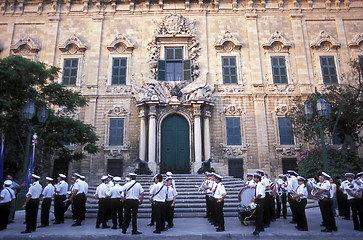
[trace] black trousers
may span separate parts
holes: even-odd
[[[308,230],[308,226],[305,212],[305,208],[307,204],[307,199],[301,199],[300,201],[296,201],[296,211],[297,227],[306,230]]]
[[[209,220],[211,215],[211,211],[210,202],[211,202],[209,198],[211,197],[207,195],[205,195],[206,205],[206,216]]]
[[[73,200],[74,210],[74,216],[75,220],[77,223],[81,223],[85,218],[86,207],[85,206],[86,201],[86,197],[84,193],[80,193],[75,196]]]
[[[288,197],[288,201],[292,214],[292,220],[293,222],[297,222],[296,215],[296,201],[294,200],[289,196]]]
[[[51,205],[52,198],[43,198],[42,204],[41,207],[41,225],[44,226],[49,226],[49,216]]]
[[[264,220],[263,216],[264,208],[264,198],[258,198],[260,199],[256,199],[255,202],[257,205],[256,209],[255,210],[255,217],[256,215],[255,222],[255,230],[258,231],[264,231]]]
[[[11,202],[7,202],[9,203],[0,203],[0,230],[3,230],[7,228],[8,220],[10,212],[11,204]]]
[[[108,202],[106,198],[100,198],[98,202],[98,210],[97,215],[96,226],[100,226],[101,223],[103,227],[107,225],[108,218],[108,214],[107,210],[108,206],[107,207]]]
[[[343,206],[343,214],[344,218],[349,219],[350,219],[350,208],[347,197],[347,194],[343,194],[342,204]]]
[[[173,221],[174,217],[174,206],[171,206],[171,205],[173,201],[167,201],[165,202],[166,208],[166,220],[168,227],[173,227],[174,225]]]
[[[215,198],[211,197],[209,197],[210,211],[210,221],[213,223],[211,224],[216,223],[215,205],[216,201]]]
[[[165,213],[165,202],[158,202],[154,201],[152,204],[154,205],[154,215],[156,224],[156,228],[155,230],[160,232],[162,230],[165,228],[165,218],[166,220]]]
[[[65,205],[64,201],[66,200],[66,195],[55,195],[54,200],[54,209],[55,221],[58,222],[62,222],[63,224],[64,220]]]
[[[30,199],[30,200],[26,205],[25,210],[26,226],[26,230],[34,231],[36,230],[37,220],[38,211],[39,205],[39,199]]]
[[[112,219],[113,227],[115,227],[119,226],[119,228],[122,228],[123,224],[123,212],[124,204],[121,200],[120,198],[112,198],[111,201],[111,215]]]
[[[137,217],[139,205],[139,201],[138,200],[130,199],[126,199],[124,203],[124,217],[123,230],[127,230],[131,221],[131,217],[132,219],[132,231],[136,232],[138,230],[137,227]]]
[[[106,198],[106,209],[105,207],[106,215],[107,219],[111,219],[111,200],[110,198]]]
[[[320,206],[323,219],[323,222],[328,230],[332,230],[336,229],[335,215],[332,210],[332,200],[329,198],[325,198],[321,200],[319,200],[319,206]]]
[[[223,229],[224,231],[225,227],[224,216],[223,209],[224,205],[224,201],[218,202],[216,199],[215,204],[215,222],[217,225],[218,229]]]
[[[281,214],[281,209],[282,211],[282,215],[285,219],[287,215],[287,198],[286,193],[282,193],[282,195],[280,196],[277,195],[276,200],[276,217],[279,218],[280,218]]]
[[[264,209],[263,213],[264,223],[265,224],[269,225],[271,222],[271,211],[273,208],[274,199],[273,198],[269,193],[265,193],[264,204]]]
[[[360,228],[363,229],[363,207],[362,207],[360,199],[357,199],[356,198],[348,200],[349,205],[352,211],[352,215],[354,227],[355,231],[356,230]]]

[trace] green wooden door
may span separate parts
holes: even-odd
[[[190,173],[190,165],[189,138],[189,127],[188,123],[184,117],[177,115],[173,115],[164,119],[161,129],[161,157],[160,172],[165,173],[166,171],[170,171],[174,173]]]

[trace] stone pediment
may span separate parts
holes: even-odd
[[[277,31],[278,32],[273,33],[268,39],[266,43],[263,44],[263,48],[268,50],[272,50],[276,52],[279,52],[284,49],[286,50],[290,48],[292,44],[285,39],[281,33]]]
[[[359,33],[357,34],[356,34],[352,40],[348,43],[348,46],[351,48],[360,48],[363,52],[363,33]]]
[[[340,47],[340,43],[332,36],[324,31],[320,31],[319,35],[316,37],[314,41],[310,44],[311,48],[319,49],[324,51],[328,51],[331,49],[335,49],[339,47]]]
[[[28,37],[23,37],[16,43],[10,46],[10,49],[13,53],[23,55],[27,55],[30,53],[37,53],[40,51],[40,47],[31,37],[27,36]]]
[[[74,36],[69,37],[63,44],[59,46],[59,48],[62,52],[72,54],[80,53],[84,53],[87,48],[87,47],[76,35],[72,35]]]
[[[238,50],[242,47],[242,43],[238,41],[238,40],[233,34],[228,31],[225,31],[224,35],[219,39],[217,41],[215,47],[217,50],[221,50],[222,49],[225,51],[230,52],[234,50]]]
[[[133,43],[125,36],[126,35],[120,34],[116,36],[116,37],[112,42],[112,43],[107,46],[107,49],[111,52],[115,52],[122,53],[127,52],[131,53],[133,51],[134,47],[134,43]]]

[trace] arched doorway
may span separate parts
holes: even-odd
[[[186,119],[180,115],[171,115],[163,120],[161,127],[161,153],[160,172],[165,173],[166,171],[170,171],[174,173],[190,173],[190,160],[189,129],[189,125]]]

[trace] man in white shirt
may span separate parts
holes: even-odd
[[[132,234],[142,234],[142,232],[139,232],[137,226],[137,217],[139,205],[141,205],[143,201],[144,195],[144,190],[141,185],[140,183],[136,182],[136,177],[137,175],[133,173],[129,173],[130,181],[126,183],[122,186],[121,191],[125,193],[124,210],[124,220],[122,232],[124,234],[126,234],[128,228],[132,217]]]
[[[37,227],[45,227],[49,226],[49,214],[51,205],[52,197],[53,197],[55,188],[54,187],[52,184],[53,179],[49,177],[46,177],[46,182],[45,180],[46,185],[43,190],[42,193],[43,199],[41,207],[41,225]]]
[[[166,183],[167,192],[166,199],[166,216],[167,228],[173,228],[174,224],[173,220],[174,218],[174,213],[175,203],[177,196],[177,192],[175,187],[172,182],[174,180],[170,177],[167,177],[165,181]]]
[[[7,180],[5,181],[4,182],[4,189],[1,190],[0,195],[0,231],[1,231],[7,228],[8,220],[10,214],[11,204],[13,200],[14,198],[15,200],[15,193],[13,189],[11,189],[12,180]]]
[[[296,225],[297,230],[302,231],[308,231],[307,218],[306,220],[305,208],[307,204],[307,200],[308,192],[306,187],[304,183],[306,179],[300,176],[297,177],[297,178],[299,186],[298,187],[296,191],[296,194],[292,196],[292,200],[296,201],[296,211],[297,227]]]
[[[53,187],[55,187],[54,206],[54,210],[55,222],[52,224],[59,224],[64,223],[64,213],[66,209],[65,210],[65,205],[64,201],[68,198],[66,197],[68,190],[68,183],[65,181],[66,177],[64,174],[59,174],[57,179],[58,183]]]
[[[295,202],[296,203],[292,198],[293,195],[295,194],[298,187],[298,185],[297,176],[299,175],[296,171],[290,170],[286,171],[289,175],[287,182],[288,182],[287,188],[288,198],[288,203],[289,203],[292,214],[292,221],[289,222],[296,225],[297,221],[295,214],[296,206]]]
[[[74,224],[71,225],[73,226],[81,226],[81,222],[85,219],[86,206],[85,208],[86,200],[85,191],[85,187],[81,180],[80,179],[81,175],[77,173],[74,173],[73,176],[75,178],[74,189],[72,194],[69,199],[73,204],[74,210],[74,216],[75,220]]]
[[[166,197],[167,189],[163,183],[163,178],[161,174],[157,174],[155,182],[157,183],[150,189],[150,194],[152,198],[152,202],[154,209],[154,216],[156,224],[156,229],[152,232],[155,233],[160,234],[162,230],[163,231],[166,230],[165,227],[165,201]]]
[[[96,228],[100,228],[100,224],[102,224],[102,229],[109,228],[111,227],[107,225],[108,220],[107,209],[108,208],[106,199],[107,197],[107,193],[109,190],[108,186],[109,180],[110,179],[106,176],[102,176],[101,179],[102,183],[96,188],[95,196],[98,200],[98,210],[96,224]]]
[[[286,176],[283,174],[279,174],[279,178],[276,182],[276,186],[275,184],[277,194],[276,199],[276,206],[277,204],[276,211],[276,217],[280,219],[281,211],[282,208],[282,215],[284,219],[286,219],[287,213],[287,185],[288,185]]]
[[[107,196],[111,198],[111,214],[113,226],[111,228],[116,230],[118,225],[120,229],[121,227],[122,229],[123,221],[123,201],[121,201],[122,197],[124,197],[123,192],[121,192],[122,186],[120,185],[121,181],[121,178],[117,176],[113,177],[114,185],[107,193]]]
[[[255,188],[256,186],[256,184],[253,179],[253,174],[249,173],[247,173],[247,181],[245,183],[248,188]]]
[[[256,173],[254,175],[254,180],[256,183],[255,193],[253,198],[250,201],[256,203],[255,218],[255,230],[252,235],[257,235],[262,231],[264,231],[264,221],[263,217],[264,205],[265,191],[265,187],[261,182],[261,178],[260,174]]]
[[[348,193],[346,192],[347,186],[347,184],[351,182],[354,178],[348,173],[347,175],[347,173],[343,176],[345,176],[346,180],[342,181],[342,182],[339,188],[342,192],[343,193],[342,204],[343,219],[346,220],[350,220],[350,209],[348,201]]]
[[[211,205],[210,194],[211,190],[210,190],[212,185],[211,185],[213,181],[211,179],[212,174],[209,172],[205,172],[205,179],[202,183],[200,187],[204,189],[205,193],[206,207],[206,214],[205,218],[208,218],[209,222],[211,219],[211,211],[212,209],[210,203]]]
[[[224,200],[226,196],[226,191],[224,185],[223,186],[222,181],[223,177],[218,174],[214,173],[213,176],[214,180],[216,184],[216,188],[213,196],[215,200],[214,203],[214,207],[215,215],[214,213],[216,226],[216,231],[219,232],[225,231],[224,216],[223,210],[224,204]]]
[[[357,180],[353,181],[354,175],[353,173],[347,173],[344,175],[349,175],[348,179],[349,183],[344,186],[346,188],[344,189],[347,193],[347,196],[348,204],[350,208],[352,211],[352,216],[353,220],[354,230],[359,231],[363,231],[363,207],[360,203],[360,201],[362,197],[361,193],[357,191],[359,187],[358,188]]]
[[[42,192],[42,187],[39,183],[39,181],[40,177],[34,174],[32,174],[31,180],[31,184],[28,191],[26,195],[26,199],[23,205],[23,208],[25,208],[26,224],[26,230],[20,233],[30,233],[36,231],[36,227],[37,219],[39,204],[39,198]]]

